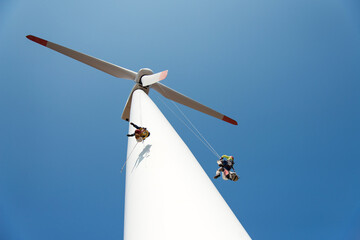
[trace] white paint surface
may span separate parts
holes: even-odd
[[[134,137],[129,138],[128,146],[126,174],[125,217],[124,240],[176,240],[229,239],[236,240],[251,239],[231,210],[188,148],[150,98],[141,90],[137,90],[133,93],[130,120],[140,126],[147,127],[151,136],[142,143],[137,143]],[[134,128],[130,125],[129,132],[133,132]]]

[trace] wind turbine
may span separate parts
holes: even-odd
[[[189,149],[157,107],[148,96],[150,88],[155,90],[165,97],[169,99],[204,113],[232,124],[237,125],[236,121],[160,83],[167,75],[167,71],[154,74],[150,69],[145,68],[135,72],[31,35],[27,35],[28,39],[119,78],[133,80],[135,84],[128,98],[122,114],[122,119],[144,126],[151,132],[151,136],[142,143],[138,144],[134,138],[129,138],[128,143],[126,173],[124,240],[147,240],[186,239],[190,240],[227,238],[234,239],[250,239],[248,234],[224,200]],[[129,132],[134,131],[133,127],[129,124]]]

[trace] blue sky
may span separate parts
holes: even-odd
[[[215,180],[215,184],[240,221],[253,239],[360,239],[360,128],[360,83],[360,4],[354,0],[321,0],[289,1],[282,0],[210,1],[201,0],[185,1],[83,1],[2,0],[0,7],[0,239],[122,239],[125,175],[119,173],[126,156],[128,126],[121,118],[121,113],[133,83],[127,80],[118,79],[31,42],[24,36],[31,34],[136,71],[146,66],[156,72],[168,69],[169,73],[164,84],[236,119],[240,126],[233,126],[184,107],[181,108],[219,153],[234,155],[240,180],[236,183]],[[157,93],[151,91],[150,95],[190,148],[208,175],[212,177],[217,168],[216,159],[207,148],[184,127],[161,102]]]

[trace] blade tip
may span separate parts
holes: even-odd
[[[48,41],[45,40],[32,35],[27,35],[26,38],[28,38],[28,39],[41,45],[46,46]]]
[[[168,71],[168,70],[161,72],[160,79],[161,80],[165,79],[167,77]]]
[[[234,120],[224,115],[223,119],[222,120],[232,124],[234,125],[238,125],[238,123]]]

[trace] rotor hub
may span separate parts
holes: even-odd
[[[153,72],[151,69],[147,68],[143,68],[139,70],[136,76],[135,81],[135,82],[140,84],[142,86],[141,78],[146,75],[150,75],[154,73]]]

